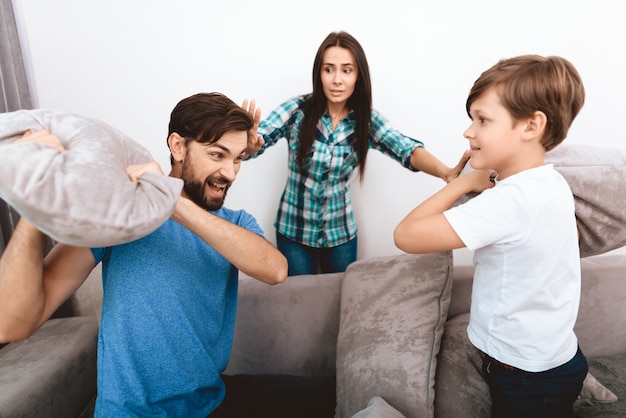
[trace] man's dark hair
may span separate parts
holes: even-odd
[[[253,125],[253,119],[246,111],[226,96],[220,93],[213,92],[196,94],[182,100],[177,104],[171,113],[168,134],[168,138],[173,132],[177,133],[187,141],[193,140],[202,143],[210,144],[216,142],[227,132],[232,130],[239,131],[248,131]],[[170,164],[174,164],[172,156]]]

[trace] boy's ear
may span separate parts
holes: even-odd
[[[185,155],[186,151],[186,143],[185,139],[175,132],[173,132],[168,138],[168,143],[171,154],[174,160],[178,162],[182,161]]]
[[[537,138],[537,136],[540,140],[543,136],[547,122],[547,117],[544,112],[540,111],[535,111],[531,117],[527,119],[526,130],[525,128],[524,134],[528,139]]]

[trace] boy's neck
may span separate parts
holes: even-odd
[[[501,180],[512,175],[534,168],[540,167],[545,165],[545,148],[541,145],[538,147],[529,147],[523,152],[517,155],[515,160],[512,165],[509,166],[502,170],[498,170],[498,179]]]

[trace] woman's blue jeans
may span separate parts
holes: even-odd
[[[314,248],[296,242],[277,232],[276,237],[277,247],[288,260],[288,272],[289,276],[309,274],[340,272],[344,272],[348,265],[355,261],[357,257],[357,237],[337,247],[323,248]]]
[[[489,385],[492,399],[492,417],[521,418],[546,418],[551,417],[558,418],[573,417],[573,405],[582,389],[582,385],[588,371],[587,360],[579,348],[576,355],[568,362],[558,367],[542,372],[535,373],[523,371],[501,363],[488,356],[484,357],[482,370],[485,379]]]

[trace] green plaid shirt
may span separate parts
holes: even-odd
[[[283,137],[288,141],[289,160],[287,184],[282,195],[276,219],[274,224],[278,232],[295,241],[311,247],[320,248],[334,247],[343,244],[356,236],[357,227],[351,203],[350,190],[350,177],[358,166],[358,159],[351,146],[350,142],[355,132],[356,123],[353,112],[341,120],[333,131],[331,117],[326,110],[319,123],[313,147],[305,163],[306,173],[301,173],[296,162],[300,126],[304,116],[301,105],[309,96],[303,95],[284,102],[268,115],[259,125],[259,134],[263,136],[265,144],[255,156],[259,155]],[[415,171],[410,164],[411,153],[417,147],[423,146],[422,142],[403,135],[390,127],[389,123],[378,111],[372,110],[372,121],[369,133],[369,147],[376,149],[390,156],[411,170]]]

